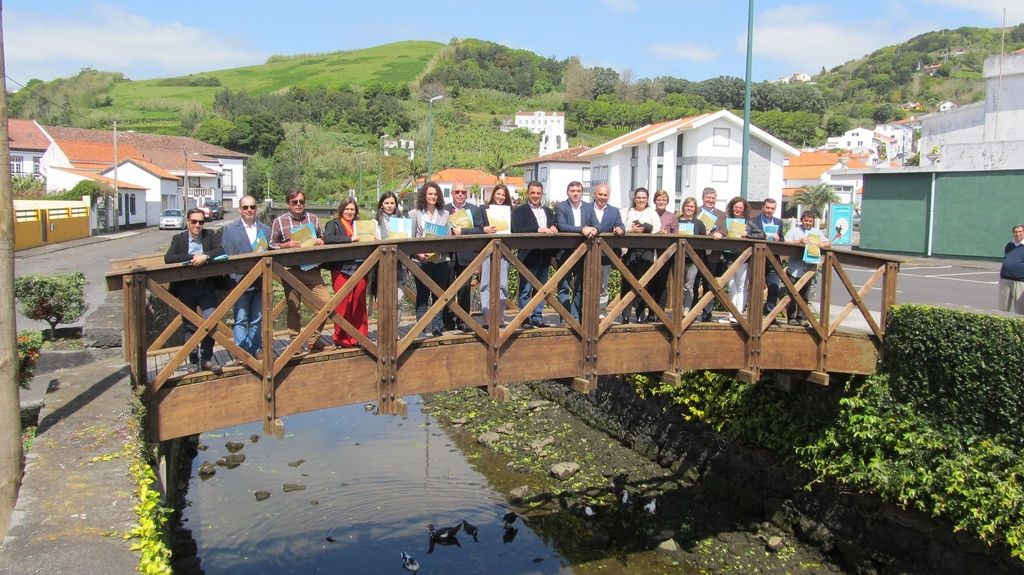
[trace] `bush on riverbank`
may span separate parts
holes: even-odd
[[[703,422],[726,436],[770,450],[825,479],[873,493],[896,504],[948,519],[957,529],[970,531],[989,544],[1004,544],[1015,558],[1024,558],[1024,459],[1021,455],[1021,411],[1024,322],[923,306],[896,306],[887,333],[884,367],[889,371],[863,381],[851,380],[843,389],[827,390],[808,386],[792,394],[766,384],[746,384],[718,374],[687,372],[679,385],[669,385],[644,376],[629,376],[638,394],[666,396],[685,409],[688,418]]]

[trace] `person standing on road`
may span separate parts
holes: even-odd
[[[224,254],[219,235],[212,230],[204,229],[205,217],[203,210],[199,208],[192,208],[186,213],[188,229],[174,236],[164,258],[166,264],[187,264],[193,267],[199,267]],[[217,305],[214,277],[171,282],[170,293],[175,296],[187,307],[192,310],[199,309],[204,319],[210,318]],[[190,371],[208,370],[215,371],[220,368],[213,362],[213,338],[208,334],[201,342],[198,350],[192,349],[189,356],[191,366]],[[199,327],[186,319],[182,326],[185,337],[190,338]]]
[[[258,252],[268,248],[271,231],[269,226],[257,220],[257,202],[255,198],[247,195],[242,198],[239,203],[240,218],[224,226],[221,233],[224,252],[230,256]],[[259,358],[262,350],[262,335],[261,331],[262,313],[262,282],[257,281],[246,290],[237,301],[234,308],[234,341],[242,349],[255,357]],[[230,275],[232,287],[244,277],[244,272]],[[235,360],[228,365],[237,365],[239,361]],[[256,241],[262,235],[262,242]]]
[[[998,308],[1002,311],[1018,314],[1024,314],[1024,224],[1017,224],[1012,227],[1012,240],[1005,245],[1004,256],[1000,272],[998,299]]]
[[[315,238],[311,244],[316,246],[324,245],[317,215],[305,210],[305,196],[301,190],[291,190],[285,195],[288,211],[275,219],[272,226],[272,235],[270,241],[271,248],[276,249],[299,248],[302,244],[292,239],[292,233],[307,225],[311,225],[315,233]],[[289,270],[296,278],[312,291],[318,307],[324,306],[330,299],[330,293],[322,278],[319,266],[303,269],[304,266],[295,266]],[[300,311],[301,303],[299,293],[285,282],[284,291],[287,302],[287,328],[292,339],[298,336],[302,328]],[[311,335],[307,343],[308,352],[332,351],[336,347],[332,344],[324,344],[320,337],[324,326],[322,322]]]

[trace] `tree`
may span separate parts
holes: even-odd
[[[224,118],[216,117],[205,120],[198,125],[195,136],[198,139],[218,146],[227,147],[231,144],[231,136],[235,126],[230,120]]]
[[[885,123],[891,121],[896,115],[896,107],[889,103],[885,103],[878,106],[872,115],[874,120],[879,123]]]
[[[594,89],[594,83],[592,75],[582,67],[578,56],[572,56],[567,60],[562,77],[562,85],[565,96],[567,102],[572,102],[578,100],[592,98]]]
[[[21,312],[25,317],[39,321],[45,321],[50,324],[50,338],[56,339],[56,325],[75,322],[82,317],[87,309],[84,293],[84,287],[87,281],[83,272],[68,272],[48,276],[35,274],[18,277],[14,284],[14,295],[21,305]]]
[[[231,136],[232,143],[242,151],[253,153],[257,152],[269,156],[273,154],[279,144],[284,138],[284,131],[282,125],[275,117],[268,113],[261,113],[254,116],[244,115],[237,118]]]
[[[18,391],[20,362],[17,350],[16,317],[13,297],[5,297],[0,305],[0,380],[0,538],[6,537],[10,516],[14,508],[22,474],[23,448],[20,423]],[[14,216],[12,187],[9,170],[1,170],[0,175],[0,289],[11,290],[14,283]],[[0,157],[9,157],[7,91],[5,88],[0,95]],[[0,79],[5,77],[3,30],[3,15],[0,13]]]
[[[827,208],[830,203],[835,203],[840,201],[840,197],[826,184],[804,185],[793,197],[793,202],[798,206],[811,209],[823,220],[826,216]]]
[[[832,137],[840,136],[850,129],[851,125],[851,121],[850,118],[844,115],[833,115],[828,118],[825,125],[825,129],[827,136]]]

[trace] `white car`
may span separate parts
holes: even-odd
[[[185,217],[181,209],[167,209],[162,212],[159,219],[159,229],[186,229]]]

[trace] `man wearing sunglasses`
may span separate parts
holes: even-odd
[[[174,236],[165,257],[165,263],[187,264],[193,267],[199,267],[224,254],[219,235],[204,227],[205,219],[204,212],[199,207],[187,210],[187,230]],[[185,306],[193,310],[199,309],[203,318],[210,318],[217,304],[214,277],[171,282],[170,290]],[[191,365],[190,371],[206,370],[215,371],[220,368],[213,362],[213,338],[207,335],[201,342],[198,350],[192,349],[189,357]],[[186,320],[182,326],[185,337],[190,338],[197,330],[197,326]]]
[[[301,242],[292,240],[292,232],[305,225],[311,225],[316,235],[313,245],[323,245],[322,232],[317,215],[305,210],[305,196],[301,190],[291,190],[285,195],[288,211],[275,219],[271,227],[270,248],[275,249],[302,248]],[[330,293],[322,278],[320,268],[303,269],[298,266],[290,268],[290,272],[313,292],[318,308],[326,305],[330,298]],[[291,339],[297,337],[301,330],[300,301],[299,293],[292,289],[290,285],[285,282],[284,291],[287,302],[287,326]],[[307,346],[309,352],[331,351],[336,347],[332,344],[325,344],[321,338],[324,323],[321,323],[310,337]]]
[[[269,226],[257,220],[257,202],[254,197],[245,195],[239,203],[240,218],[224,226],[222,232],[222,243],[225,253],[230,256],[258,252],[268,248],[268,243],[271,236],[271,230]],[[236,303],[234,309],[234,342],[245,351],[258,358],[261,356],[262,344],[261,323],[262,319],[262,282],[257,281],[244,292]],[[230,275],[232,287],[245,276],[244,272]],[[238,361],[232,361],[230,365],[236,365]]]

